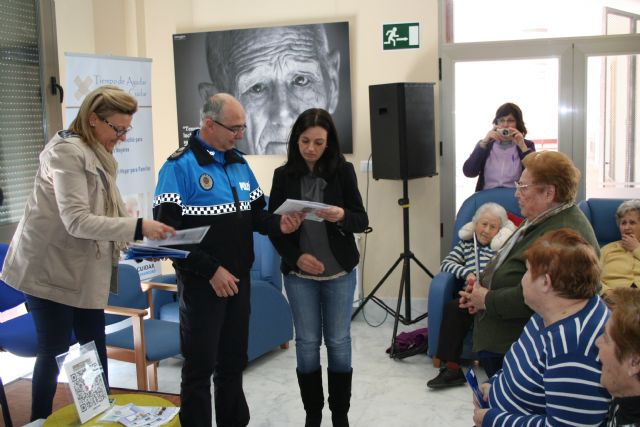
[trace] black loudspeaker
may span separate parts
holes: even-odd
[[[434,83],[393,83],[369,86],[370,121],[372,148],[373,179],[383,179],[402,180],[436,175],[435,131],[434,114]]]

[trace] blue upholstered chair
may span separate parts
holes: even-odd
[[[288,348],[288,343],[293,337],[293,321],[290,307],[282,291],[283,287],[282,276],[280,269],[280,257],[267,236],[254,233],[254,246],[255,260],[251,269],[251,313],[249,329],[248,357],[250,361],[278,347],[285,349]]]
[[[118,270],[118,294],[110,294],[108,302],[109,306],[105,310],[105,322],[108,326],[131,317],[131,325],[107,334],[106,339],[108,357],[117,360],[136,363],[137,387],[142,390],[157,390],[157,365],[160,360],[180,355],[179,325],[174,322],[149,318],[145,318],[149,312],[149,298],[146,292],[154,285],[148,284],[142,285],[136,268],[126,264],[120,264]]]
[[[443,311],[445,304],[454,298],[458,297],[457,292],[462,289],[463,283],[455,278],[451,273],[439,272],[432,279],[428,295],[428,356],[434,358],[437,353],[438,342],[441,331]],[[509,212],[519,216],[521,215],[518,203],[514,196],[515,188],[495,188],[475,193],[464,201],[455,218],[451,248],[459,242],[458,232],[462,226],[470,222],[477,209],[484,203],[493,202],[500,204]],[[476,355],[471,352],[471,337],[469,333],[465,340],[462,357],[464,359],[475,359]],[[434,364],[438,365],[439,361],[434,360]]]
[[[0,313],[6,312],[7,317],[12,318],[0,323],[0,349],[22,357],[35,357],[37,350],[37,339],[34,322],[30,313],[25,313],[24,307],[25,297],[23,293],[15,290],[0,280]],[[0,243],[0,270],[8,249],[8,245],[4,243]],[[10,311],[15,312],[16,316],[7,316]]]
[[[621,239],[619,228],[616,223],[616,211],[620,204],[628,199],[617,199],[591,198],[580,202],[578,205],[593,227],[598,242],[601,247],[607,244]]]
[[[253,233],[255,259],[250,272],[252,281],[250,302],[251,306],[251,313],[249,329],[248,360],[253,360],[277,347],[288,348],[288,342],[293,338],[293,325],[291,311],[288,303],[282,292],[282,278],[280,270],[280,257],[268,238],[258,233]],[[178,305],[175,293],[159,290],[154,290],[153,300],[154,314],[158,319],[179,322]],[[170,284],[176,284],[175,274],[167,274],[151,279],[153,283]]]
[[[14,308],[24,303],[24,295],[16,291],[0,280],[0,313]],[[5,322],[0,322],[0,350],[5,350],[5,347],[9,347],[14,348],[16,339],[12,332],[12,327],[16,319]],[[12,427],[12,423],[3,383],[0,377],[0,405],[5,426]],[[0,243],[0,272],[8,249],[8,245],[4,243]],[[31,322],[31,327],[33,331],[31,338],[35,341],[35,330],[33,326],[33,322]],[[25,345],[18,344],[18,351],[23,352]]]

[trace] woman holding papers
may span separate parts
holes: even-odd
[[[136,99],[115,86],[101,86],[87,95],[69,129],[58,132],[43,149],[33,191],[26,204],[25,211],[11,242],[2,271],[2,279],[9,285],[25,293],[28,310],[32,313],[38,337],[38,352],[33,374],[31,420],[45,418],[51,413],[58,371],[55,356],[68,351],[72,330],[80,344],[95,341],[107,384],[107,364],[103,312],[110,289],[116,291],[118,261],[127,241],[143,238],[158,239],[175,233],[174,229],[157,221],[128,217],[116,183],[117,163],[112,154],[114,147],[126,138],[137,104]]]
[[[352,371],[351,354],[350,318],[356,281],[355,269],[360,259],[353,233],[364,232],[368,225],[368,220],[358,188],[354,167],[341,154],[336,128],[329,113],[321,109],[310,109],[303,112],[294,123],[289,140],[287,160],[284,166],[277,168],[274,174],[268,210],[274,211],[288,199],[325,203],[330,207],[313,211],[320,221],[305,220],[299,230],[289,235],[271,239],[281,256],[285,288],[292,309],[296,335],[297,375],[306,416],[306,426],[320,426],[324,401],[320,361],[320,345],[324,336],[328,355],[328,377],[329,395],[328,400],[334,426],[348,426],[347,415],[350,405]]]

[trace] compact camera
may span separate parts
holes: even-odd
[[[508,137],[510,134],[510,130],[507,128],[502,128],[500,129],[496,129],[497,133],[502,136],[504,137]]]

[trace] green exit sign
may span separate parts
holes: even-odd
[[[419,23],[397,23],[395,24],[383,24],[383,50],[406,49],[419,48],[419,43],[420,39],[419,34]]]

